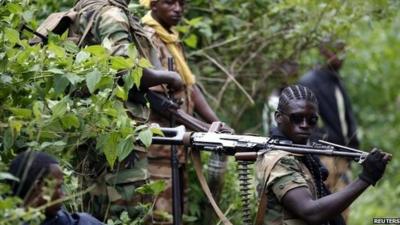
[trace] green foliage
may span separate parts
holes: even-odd
[[[67,39],[65,34],[61,36],[50,35],[48,45],[42,46],[29,46],[27,39],[22,39],[17,28],[23,23],[35,25],[35,21],[25,21],[27,12],[33,15],[38,13],[37,9],[44,5],[33,5],[28,1],[6,1],[0,10],[0,60],[0,137],[1,159],[6,162],[12,159],[16,153],[22,150],[46,151],[56,155],[68,163],[74,157],[76,148],[92,139],[97,143],[93,152],[99,155],[104,155],[110,167],[127,157],[135,147],[138,139],[146,146],[151,144],[152,130],[146,126],[137,127],[136,122],[131,119],[126,112],[123,101],[127,99],[128,92],[135,85],[139,85],[143,68],[150,65],[148,61],[144,59],[137,60],[137,55],[134,51],[130,51],[131,58],[123,58],[116,56],[111,56],[103,46],[91,46],[80,50],[75,44]],[[17,207],[18,201],[13,201],[7,198],[4,203],[8,211],[2,214],[6,218],[24,219],[37,218],[36,214],[31,213]],[[126,81],[123,86],[119,85],[117,74],[119,70],[127,71],[121,78]],[[23,37],[31,37],[29,33],[24,33]],[[59,3],[50,10],[58,9]]]
[[[178,29],[182,34],[183,43],[188,47],[192,70],[197,74],[199,83],[205,87],[207,97],[218,112],[219,116],[239,132],[259,132],[261,128],[261,110],[268,94],[283,83],[295,82],[296,78],[282,73],[282,67],[287,62],[300,62],[301,72],[308,71],[316,61],[316,47],[322,37],[333,34],[348,41],[349,52],[343,74],[352,99],[359,124],[359,135],[362,139],[364,149],[374,146],[379,146],[394,154],[386,179],[361,197],[353,206],[350,224],[370,224],[370,218],[384,216],[395,217],[394,213],[399,211],[397,200],[400,193],[398,169],[400,161],[395,150],[399,144],[399,114],[400,102],[397,87],[399,83],[398,75],[399,29],[398,0],[355,0],[351,1],[329,0],[220,0],[216,1],[194,0],[188,4],[187,17]],[[137,61],[137,52],[134,47],[130,47],[129,58],[110,56],[102,46],[92,46],[82,49],[66,39],[66,34],[60,36],[50,35],[48,46],[29,46],[26,39],[33,36],[25,31],[20,35],[19,28],[22,23],[34,28],[50,13],[64,10],[72,6],[74,1],[24,0],[4,0],[0,12],[0,171],[6,171],[5,163],[9,162],[20,150],[27,149],[50,152],[57,155],[66,166],[66,189],[69,194],[76,192],[79,188],[77,179],[69,165],[77,147],[89,140],[97,142],[92,152],[105,157],[111,167],[125,159],[135,147],[136,140],[140,140],[145,146],[149,146],[152,133],[161,133],[156,129],[138,125],[127,116],[123,103],[127,98],[130,87],[139,85],[143,68],[149,66],[149,62],[143,59]],[[20,208],[20,200],[5,195],[10,189],[0,182],[0,223],[9,225],[24,220],[39,224],[40,212]],[[240,204],[235,164],[231,159],[226,177],[225,190],[222,196],[221,207],[235,224],[240,224]],[[189,220],[198,225],[202,216],[203,196],[195,178],[191,176],[190,189]],[[141,224],[144,218],[133,219],[124,214],[118,219],[107,224]],[[151,187],[144,187],[136,191],[157,194],[163,185],[155,184]],[[144,10],[133,0],[128,7],[138,15],[144,15]],[[78,211],[81,198],[77,197],[66,206]],[[127,70],[122,77],[124,85],[117,84],[116,70]],[[144,216],[153,208],[148,205],[141,205]],[[8,178],[8,174],[0,173],[0,179]]]
[[[397,151],[399,145],[400,117],[399,113],[400,105],[398,87],[400,85],[398,72],[400,69],[400,65],[397,63],[400,59],[398,54],[400,39],[398,32],[400,19],[400,15],[396,15],[380,21],[371,21],[370,17],[365,16],[354,31],[349,39],[349,49],[345,66],[342,71],[345,76],[346,85],[349,89],[360,124],[358,134],[362,139],[362,148],[368,149],[374,146],[378,146],[384,150],[393,154],[392,162],[388,165],[388,170],[383,180],[374,188],[372,188],[365,194],[352,206],[351,217],[351,224],[365,224],[368,219],[376,217],[396,217],[400,209],[397,199],[400,194],[400,190],[398,186],[400,182],[400,177],[398,172],[400,168],[400,157]]]

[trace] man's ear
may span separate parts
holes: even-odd
[[[277,123],[278,124],[282,123],[282,115],[279,111],[275,111],[274,117],[275,115],[275,120]]]
[[[156,11],[157,10],[157,6],[156,5],[158,1],[150,1],[150,7],[151,11]]]

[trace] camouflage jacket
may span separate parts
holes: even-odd
[[[298,158],[302,156],[287,155],[282,157],[275,165],[272,169],[265,190],[260,190],[263,188],[265,180],[268,175],[263,173],[274,157],[285,154],[280,151],[272,151],[265,154],[258,159],[256,163],[256,182],[257,192],[259,195],[264,194],[268,194],[267,211],[264,217],[264,224],[273,225],[305,225],[305,222],[297,218],[292,214],[283,208],[281,201],[284,195],[289,191],[298,187],[305,187],[309,189],[316,200],[317,196],[317,193],[315,184],[312,175],[306,166]]]
[[[151,40],[156,50],[157,56],[161,64],[164,69],[168,69],[168,58],[171,58],[172,56],[168,49],[166,45],[158,36],[153,28],[149,26],[145,26],[144,29],[147,35]],[[175,99],[179,100],[182,104],[180,106],[184,111],[190,115],[192,115],[194,110],[194,103],[192,100],[192,86],[185,85],[184,89],[180,91],[173,93]],[[163,159],[170,160],[170,146],[160,145],[154,145],[149,148],[148,153],[148,157],[154,159]],[[161,125],[166,127],[170,126],[170,121],[154,113],[150,113],[150,122],[157,123]],[[170,93],[166,85],[160,85],[150,88],[154,91],[165,93]],[[180,163],[185,163],[186,159],[186,154],[183,148],[179,148],[178,154]],[[161,173],[161,171],[157,169],[157,173]],[[172,66],[176,69],[176,64]],[[183,47],[181,46],[181,51],[183,51]]]

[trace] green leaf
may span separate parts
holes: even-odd
[[[196,35],[195,34],[191,34],[186,38],[184,39],[184,43],[188,46],[192,48],[196,48],[197,46],[198,39]]]
[[[85,61],[90,58],[90,53],[89,53],[85,51],[80,51],[76,56],[75,60],[75,64],[79,64]]]
[[[98,57],[103,56],[107,54],[107,51],[103,46],[99,45],[93,45],[86,47],[85,50],[86,51]]]
[[[64,46],[65,50],[71,53],[75,54],[79,52],[79,49],[77,45],[73,42],[69,40],[67,40],[64,42]],[[68,32],[66,32],[62,35],[65,36],[63,35],[68,35]]]
[[[86,75],[86,83],[89,90],[92,95],[96,89],[96,86],[101,79],[101,74],[96,68],[95,70],[91,72]]]
[[[14,14],[18,14],[23,11],[23,9],[21,5],[19,4],[12,3],[8,3],[7,5],[7,9],[12,13]]]
[[[164,136],[164,134],[161,130],[160,128],[156,127],[151,127],[150,129],[153,134],[160,136]]]
[[[138,67],[134,68],[131,72],[131,76],[133,80],[133,82],[135,85],[135,86],[139,88],[140,86],[141,78],[143,74],[143,69],[141,67]]]
[[[187,24],[189,24],[191,26],[196,26],[202,23],[203,21],[203,17],[197,17],[192,19],[187,21],[186,20]]]
[[[140,141],[147,147],[149,147],[151,145],[152,139],[152,133],[150,129],[146,129],[144,130],[139,132],[138,136]]]
[[[108,163],[112,169],[114,165],[117,158],[117,143],[118,143],[120,138],[118,133],[112,133],[107,135],[106,134],[104,145],[103,143],[102,149],[103,153],[104,153]]]
[[[136,47],[133,43],[129,45],[128,48],[128,55],[130,59],[131,57],[131,60],[136,59],[138,55],[138,52]]]
[[[7,40],[13,45],[20,42],[19,33],[19,32],[13,29],[9,28],[5,28],[4,32],[6,40]]]
[[[0,180],[8,180],[19,181],[19,179],[11,174],[9,173],[4,172],[0,172]]]
[[[41,117],[43,109],[44,106],[42,102],[39,101],[35,101],[32,107],[33,115],[34,113],[35,118],[37,118],[37,119]]]
[[[6,129],[4,133],[3,140],[3,147],[5,151],[6,151],[12,147],[14,143],[14,138],[13,138],[11,129]]]
[[[64,128],[67,129],[75,128],[79,128],[80,124],[78,117],[73,114],[68,114],[62,117],[61,116],[61,121]]]
[[[8,108],[15,116],[20,117],[27,119],[33,118],[32,117],[32,110],[24,108],[20,108],[10,107],[12,108]]]
[[[158,181],[154,181],[147,184],[145,184],[140,187],[136,188],[136,192],[143,194],[147,194],[156,196],[161,193],[161,192],[165,190],[166,184],[164,180],[156,180]]]
[[[116,70],[128,69],[133,67],[134,63],[131,58],[126,58],[119,56],[115,56],[111,58],[111,67]]]
[[[115,89],[115,92],[116,96],[120,98],[121,100],[126,101],[128,97],[128,95],[123,88],[118,85],[117,85]]]
[[[143,58],[140,58],[139,62],[139,66],[143,68],[148,68],[152,67],[152,65],[150,61],[145,58],[141,57]]]
[[[59,94],[63,93],[69,84],[70,83],[68,79],[63,75],[56,75],[54,79],[54,90],[56,94]]]
[[[54,118],[56,118],[64,116],[64,115],[67,111],[67,103],[64,98],[63,100],[60,101],[51,108],[52,113]]]
[[[49,51],[53,52],[58,58],[61,58],[65,56],[65,52],[64,48],[61,47],[56,45],[53,43],[49,43],[48,46]]]
[[[52,68],[46,71],[54,74],[62,75],[66,72],[65,71],[57,68]]]
[[[15,137],[20,134],[21,129],[23,125],[23,122],[18,120],[12,119],[13,120],[9,120],[9,123],[10,127],[12,130],[13,137]]]
[[[117,153],[119,162],[123,161],[133,150],[134,148],[133,140],[132,140],[131,136],[129,136],[123,140],[122,141],[118,143],[117,149]]]
[[[84,78],[73,73],[69,73],[65,74],[65,76],[69,81],[72,85],[75,85],[79,83],[84,80]]]

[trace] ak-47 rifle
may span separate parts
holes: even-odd
[[[283,141],[266,137],[246,135],[236,135],[221,133],[199,132],[186,132],[184,125],[173,128],[161,128],[161,130],[165,136],[156,136],[152,138],[153,144],[167,144],[182,145],[202,150],[220,152],[227,155],[235,156],[235,159],[247,161],[255,161],[259,155],[261,155],[269,151],[278,150],[299,154],[311,154],[344,157],[354,159],[361,164],[369,153],[364,151],[339,145],[324,141],[310,145],[306,145],[294,144],[287,141]]]

